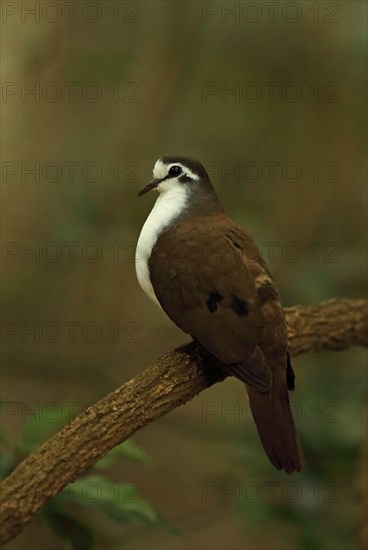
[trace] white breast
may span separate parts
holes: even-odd
[[[172,183],[170,187],[162,190],[155,204],[142,229],[138,240],[136,252],[136,272],[139,284],[147,295],[157,304],[160,305],[154,292],[150,279],[150,275],[148,265],[152,250],[160,234],[184,209],[188,201],[188,192],[185,185]]]

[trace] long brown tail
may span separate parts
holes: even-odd
[[[266,392],[262,393],[246,384],[251,409],[263,447],[271,463],[279,470],[284,469],[288,474],[296,471],[300,472],[303,467],[303,455],[297,434],[290,406],[286,381],[285,370],[278,366],[273,372],[273,380],[271,392]]]

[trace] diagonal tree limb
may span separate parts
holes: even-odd
[[[1,484],[1,535],[3,544],[18,535],[43,505],[63,488],[85,472],[114,447],[130,437],[138,430],[191,399],[200,392],[227,377],[224,373],[210,365],[202,350],[192,342],[163,355],[158,362],[99,401],[80,414],[67,426],[44,443],[42,447],[26,458]],[[307,306],[296,306],[285,309],[288,328],[289,350],[294,356],[307,351],[324,350],[340,350],[355,345],[368,345],[367,318],[367,302],[363,300],[334,299],[317,305]]]

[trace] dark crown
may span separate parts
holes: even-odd
[[[186,167],[194,173],[199,176],[200,179],[205,180],[209,180],[209,177],[204,167],[198,160],[181,156],[165,156],[160,159],[163,163],[167,165],[172,164],[179,163]]]

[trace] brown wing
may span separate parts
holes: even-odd
[[[183,222],[163,233],[159,238],[153,250],[149,266],[152,284],[158,300],[167,314],[177,325],[205,347],[231,373],[260,391],[270,390],[272,383],[272,374],[265,356],[271,354],[274,360],[286,353],[285,324],[277,292],[264,262],[254,242],[248,234],[222,214],[215,220],[211,217],[204,217],[198,222]]]
[[[251,237],[243,230],[223,215],[201,218],[200,222],[183,222],[171,228],[160,236],[151,255],[150,267],[151,281],[158,300],[169,317],[181,328],[202,344],[228,372],[246,382],[250,405],[263,446],[271,462],[279,469],[283,468],[286,472],[301,471],[303,464],[303,456],[294,425],[288,397],[286,369],[287,365],[287,348],[286,325],[279,296],[263,258]],[[289,366],[289,383],[293,383]]]

